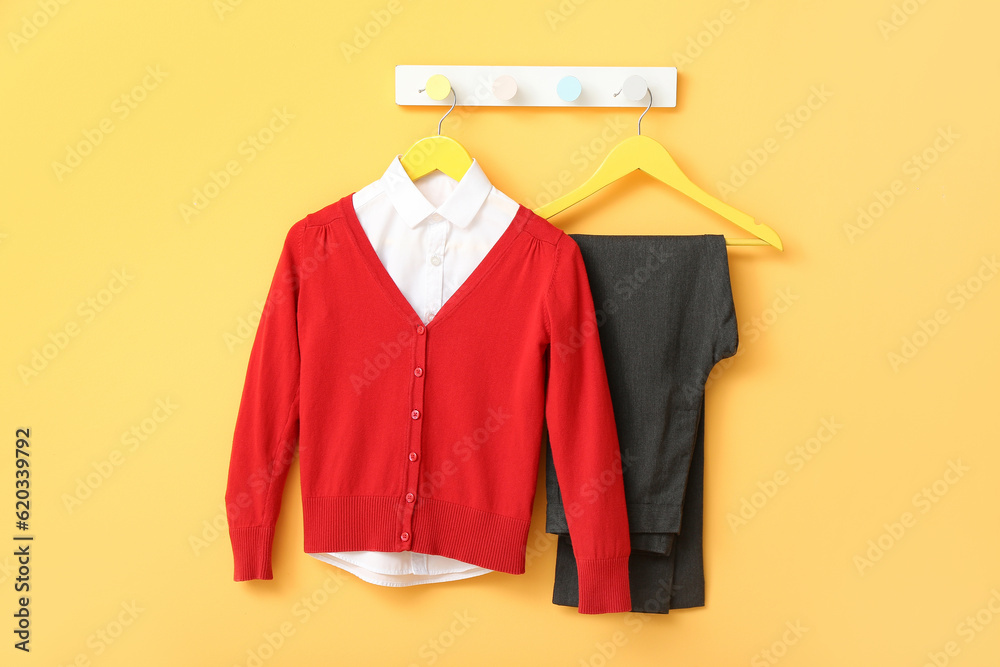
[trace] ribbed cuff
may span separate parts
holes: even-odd
[[[631,604],[628,567],[629,557],[605,559],[577,559],[579,586],[579,597],[578,612],[586,614],[593,614],[631,611]]]
[[[230,528],[230,535],[234,557],[234,581],[241,581],[255,579],[273,580],[271,565],[271,558],[274,533],[274,528],[269,526],[255,526],[246,528]]]

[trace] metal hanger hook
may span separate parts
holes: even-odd
[[[646,93],[649,97],[649,104],[640,116],[637,123],[637,134],[641,136],[641,122],[643,118],[650,109],[652,105],[652,97],[651,90],[647,89]],[[613,96],[616,96],[622,92],[623,88],[613,94]]]
[[[442,116],[438,123],[438,135],[442,134],[441,133],[441,128],[443,121],[452,111],[455,107],[457,103],[457,94],[452,86],[451,91],[453,98],[453,102],[451,106],[444,116]]]
[[[450,87],[450,92],[453,97],[453,102],[451,106],[447,112],[441,118],[438,123],[437,134],[441,136],[441,128],[443,121],[451,112],[455,107],[457,103],[457,95],[453,87]],[[419,88],[418,92],[423,92],[427,89],[423,88]]]

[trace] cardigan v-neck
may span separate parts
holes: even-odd
[[[350,231],[356,245],[374,279],[378,282],[386,296],[414,326],[422,323],[420,316],[406,299],[379,258],[370,241],[365,233],[352,203],[353,193],[339,200],[338,205]],[[520,204],[518,210],[504,232],[483,259],[449,299],[445,301],[432,320],[424,325],[429,328],[447,316],[491,269],[506,251],[513,240],[521,230],[532,211]]]
[[[628,564],[630,549],[619,446],[592,297],[580,249],[568,235],[525,208],[485,262],[443,313],[425,326],[397,291],[389,290],[372,247],[359,243],[357,221],[347,213],[350,195],[292,224],[285,237],[251,349],[233,437],[226,502],[236,581],[273,578],[271,562],[274,535],[289,464],[299,449],[304,552],[405,551],[441,555],[496,571],[522,574],[545,425],[559,481],[578,568],[580,613],[630,611]]]

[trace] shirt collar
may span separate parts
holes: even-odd
[[[394,208],[411,229],[435,212],[459,227],[467,227],[482,206],[493,187],[478,163],[474,158],[471,165],[442,204],[436,207],[426,199],[406,173],[400,161],[401,156],[397,155],[386,170],[380,180],[387,195]]]

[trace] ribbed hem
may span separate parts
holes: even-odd
[[[522,574],[525,570],[525,554],[530,522],[447,502],[428,499],[417,508],[414,519],[414,551],[425,553],[437,553],[489,569],[512,574]]]
[[[418,498],[410,514],[404,499],[396,497],[370,496],[317,497],[303,498],[304,551],[308,553],[351,551],[383,551],[394,552],[409,550],[420,553],[441,555],[492,570],[519,575],[524,572],[526,546],[530,521],[493,513],[454,503],[426,498]],[[410,538],[403,544],[399,537],[405,530]]]
[[[579,613],[590,614],[621,612],[630,611],[632,607],[630,594],[628,565],[629,556],[619,558],[603,559],[577,559],[577,565],[579,581]]]
[[[230,535],[234,557],[234,581],[241,581],[255,579],[264,579],[268,580],[273,578],[271,560],[274,531],[273,526],[255,526],[244,528],[230,528]]]

